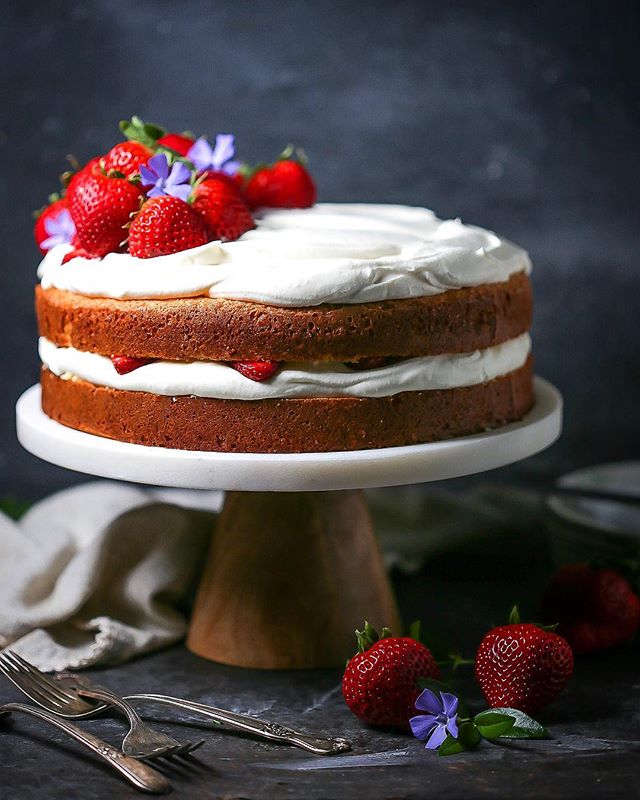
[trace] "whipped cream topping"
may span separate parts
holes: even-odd
[[[504,281],[517,272],[531,270],[527,252],[492,232],[453,220],[441,221],[428,209],[396,205],[322,203],[308,209],[266,210],[258,214],[256,229],[248,232],[233,243],[211,242],[199,247],[157,258],[139,259],[125,253],[112,253],[99,260],[75,258],[62,265],[62,259],[71,249],[71,245],[59,245],[48,252],[37,271],[44,288],[53,287],[89,296],[123,299],[159,299],[204,296],[246,300],[283,307],[315,306],[323,303],[353,304],[430,295],[454,289]]]
[[[483,383],[520,368],[525,363],[531,348],[531,340],[527,333],[499,345],[465,354],[440,355],[408,359],[375,369],[355,371],[340,363],[285,363],[275,375],[263,382],[252,381],[222,362],[153,362],[124,375],[119,375],[108,357],[71,348],[61,348],[44,338],[39,339],[40,358],[50,371],[64,379],[80,378],[95,384],[121,390],[140,391],[172,396],[188,395],[225,399],[256,400],[292,397],[328,397],[345,396],[374,398],[388,396],[402,392],[455,388]]]

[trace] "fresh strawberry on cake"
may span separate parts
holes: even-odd
[[[208,451],[275,453],[354,450],[421,443],[479,432],[521,419],[532,406],[531,313],[530,261],[525,251],[495,233],[454,220],[440,220],[429,209],[397,205],[317,203],[315,183],[302,151],[289,147],[276,160],[254,169],[237,158],[235,138],[226,132],[211,136],[173,132],[135,118],[120,125],[123,139],[76,171],[37,219],[34,234],[42,253],[36,299],[40,338],[42,402],[45,413],[64,425],[99,436],[151,446]]]

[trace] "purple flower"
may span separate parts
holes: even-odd
[[[44,229],[49,236],[40,243],[41,249],[48,250],[58,245],[71,243],[72,240],[76,233],[76,228],[70,213],[68,209],[63,208],[54,216],[47,217],[44,221]]]
[[[146,192],[149,197],[154,197],[164,195],[170,195],[186,201],[192,190],[190,183],[192,173],[182,161],[176,161],[169,170],[169,163],[167,157],[164,153],[159,153],[150,158],[146,165],[140,167],[141,182],[143,187],[153,187]]]
[[[233,160],[235,153],[234,135],[230,134],[218,134],[213,149],[207,140],[203,137],[198,138],[190,148],[186,156],[194,165],[199,173],[207,170],[220,171],[230,175],[235,175],[240,166],[240,162]]]
[[[437,749],[444,741],[449,733],[454,739],[458,737],[458,699],[455,695],[444,692],[439,692],[439,696],[429,689],[425,689],[416,700],[415,705],[417,709],[426,713],[410,718],[410,725],[414,736],[419,739],[425,741],[425,749]]]

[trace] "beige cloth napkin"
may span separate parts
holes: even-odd
[[[18,523],[0,513],[0,648],[8,645],[43,670],[59,670],[117,663],[179,640],[185,635],[188,609],[212,531],[214,515],[222,503],[222,493],[148,489],[101,480],[62,491],[34,505]],[[194,510],[194,495],[196,505],[209,511]]]
[[[223,493],[139,487],[110,481],[96,481],[59,492],[36,504],[17,523],[0,512],[0,647],[9,646],[43,670],[60,670],[118,663],[178,641],[185,635],[189,610]],[[522,525],[536,507],[529,494],[488,488],[465,495],[429,491],[416,486],[368,491],[367,495],[387,565],[410,571],[418,570],[427,558],[477,538],[495,534],[515,524]]]

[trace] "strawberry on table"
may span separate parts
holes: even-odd
[[[290,157],[294,152],[294,148],[287,148],[280,159],[271,165],[257,169],[249,179],[244,187],[244,192],[248,205],[253,209],[261,207],[286,208],[306,208],[312,206],[316,200],[316,187],[301,158],[294,159]]]
[[[134,256],[140,258],[149,258],[170,254],[199,246],[209,241],[205,223],[202,217],[191,205],[180,198],[168,195],[163,195],[150,198],[143,206],[131,224],[129,231],[129,252]]]
[[[392,636],[388,629],[383,628],[380,636],[372,626],[366,623],[363,632],[357,631],[358,652],[348,663],[342,679],[342,690],[346,704],[356,717],[369,725],[398,728],[409,731],[409,721],[415,714],[415,701],[421,693],[419,679],[440,679],[440,670],[431,652],[425,645],[413,638]]]
[[[76,234],[75,226],[69,210],[66,198],[59,198],[54,200],[38,214],[34,228],[34,238],[43,256],[52,248],[60,244],[67,244],[72,242]]]
[[[233,241],[239,238],[242,234],[255,227],[252,215],[237,188],[228,177],[210,176],[197,185],[194,191],[193,207],[201,214],[207,226],[210,238],[225,241]]]
[[[515,607],[510,616],[509,624],[491,629],[483,638],[476,654],[475,675],[489,706],[514,708],[527,713],[534,712],[556,699],[573,673],[573,652],[568,642],[561,635],[532,623],[522,623]]]
[[[583,563],[565,566],[556,572],[548,584],[543,599],[543,618],[548,619],[552,618],[559,623],[559,632],[568,640],[576,654],[583,654],[617,646],[631,639],[640,627],[640,599],[627,579],[613,569],[592,567]]]
[[[67,195],[70,212],[75,225],[80,246],[93,257],[102,257],[108,253],[120,250],[126,237],[126,226],[130,223],[132,215],[139,209],[142,195],[140,187],[125,178],[109,177],[105,175],[94,165],[89,169],[85,168],[74,176],[67,189]]]

